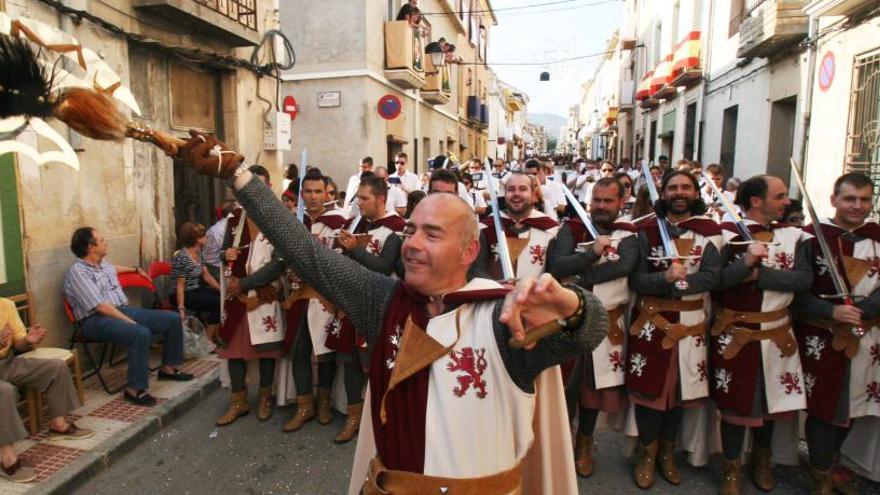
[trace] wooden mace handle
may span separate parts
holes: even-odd
[[[509,339],[508,344],[515,349],[520,349],[530,345],[545,337],[552,335],[562,330],[564,328],[554,319],[526,332],[524,339],[521,341],[513,337]]]
[[[177,156],[179,151],[187,142],[187,141],[162,131],[151,128],[135,122],[129,122],[126,127],[126,136],[139,141],[148,142],[161,148],[168,156]]]

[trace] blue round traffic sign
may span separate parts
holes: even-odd
[[[378,112],[381,117],[386,120],[392,120],[398,117],[402,110],[402,102],[396,95],[388,94],[380,98],[378,104]]]

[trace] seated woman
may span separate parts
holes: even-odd
[[[183,248],[176,252],[171,262],[172,267],[171,278],[176,282],[169,287],[169,301],[178,308],[182,322],[186,317],[186,309],[204,314],[207,336],[215,342],[220,320],[220,286],[216,279],[209,273],[202,249],[206,240],[205,227],[199,223],[187,222],[180,226],[178,238]]]

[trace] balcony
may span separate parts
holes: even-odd
[[[633,94],[635,87],[635,81],[631,80],[626,80],[621,82],[619,102],[619,111],[622,113],[631,113],[634,107],[633,103]]]
[[[875,0],[812,0],[805,8],[807,16],[848,16],[858,13],[876,5]]]
[[[480,111],[481,107],[479,97],[475,96],[468,96],[467,103],[467,111],[466,116],[468,122],[475,125],[480,123],[481,115]]]
[[[425,65],[424,49],[421,36],[411,27],[407,21],[391,21],[384,24],[385,46],[385,77],[405,89],[421,89],[425,83]]]
[[[259,44],[261,37],[257,30],[256,0],[133,0],[133,6],[140,11],[149,12],[169,20],[190,31],[198,31],[206,34],[232,46],[255,46]]]
[[[739,29],[740,41],[737,56],[742,58],[751,57],[768,57],[792,45],[805,38],[808,30],[808,17],[803,11],[806,1],[774,0],[747,0],[743,19]]]
[[[448,103],[451,97],[450,66],[444,65],[438,69],[433,64],[430,56],[425,58],[426,70],[426,81],[421,94],[424,100],[435,105],[442,105]]]
[[[700,31],[693,31],[686,36],[677,46],[674,52],[671,77],[673,86],[689,86],[698,81],[702,75],[700,53],[701,48]]]
[[[662,60],[658,64],[655,68],[650,83],[650,91],[651,97],[658,99],[667,99],[673,97],[677,94],[677,88],[672,83],[672,67],[673,55],[669,54]]]
[[[659,104],[659,100],[653,97],[650,90],[650,85],[653,75],[653,71],[648,71],[639,83],[635,97],[640,103],[641,108],[651,108],[655,107]]]

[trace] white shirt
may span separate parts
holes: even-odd
[[[402,176],[395,172],[389,176],[389,182],[393,182],[396,178],[400,181],[400,186],[407,195],[410,192],[420,189],[420,177],[414,173],[408,171]]]
[[[566,205],[566,199],[560,185],[548,179],[545,184],[541,186],[544,199],[544,213],[548,216],[555,220],[558,220],[558,215],[556,211],[557,207]]]
[[[408,195],[403,190],[398,187],[393,185],[389,185],[386,202],[386,211],[395,213],[397,208],[406,208],[408,199]]]

